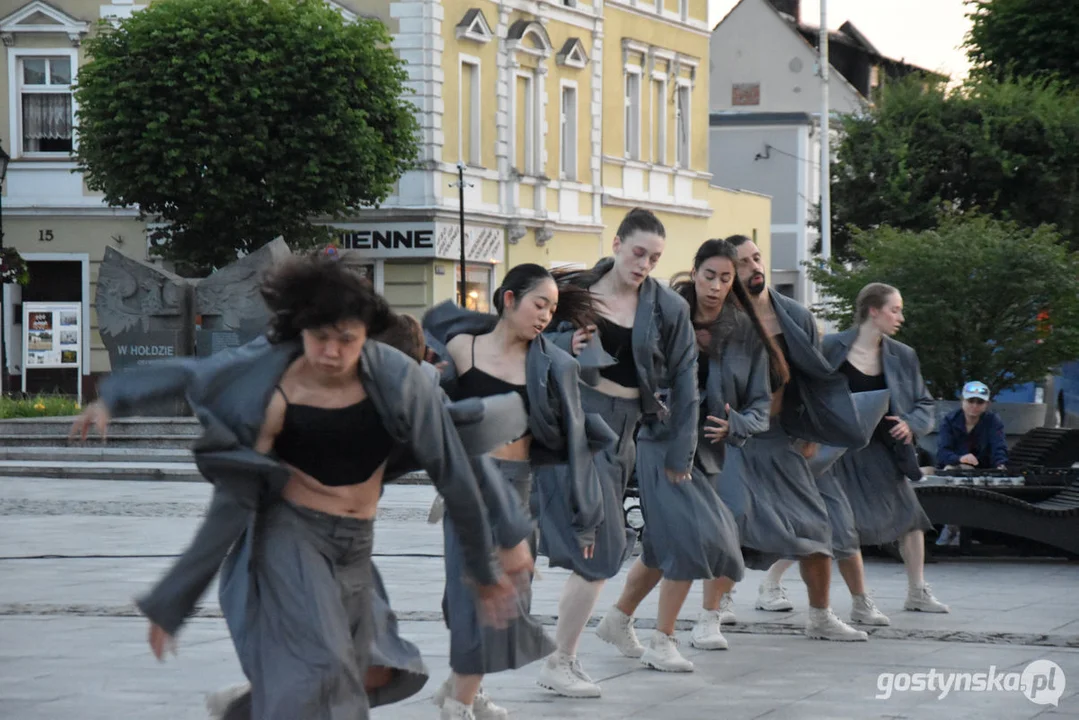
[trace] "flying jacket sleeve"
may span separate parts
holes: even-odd
[[[405,365],[403,376],[392,386],[393,401],[391,407],[398,412],[398,426],[403,437],[396,438],[410,447],[417,462],[428,474],[437,490],[444,499],[446,511],[458,529],[468,571],[479,585],[488,585],[496,582],[496,572],[491,563],[492,547],[492,530],[487,515],[487,511],[473,467],[454,426],[448,410],[443,403],[441,390],[433,386],[417,364]]]
[[[98,388],[99,398],[105,405],[113,417],[120,417],[133,412],[139,405],[169,399],[183,399],[194,377],[194,373],[198,360],[185,358],[156,362],[151,365],[129,369],[111,374],[102,380]]]
[[[729,427],[727,443],[740,448],[751,436],[768,430],[770,422],[771,393],[769,383],[769,366],[767,353],[763,346],[755,348],[753,361],[747,383],[745,403],[740,410],[731,410],[728,417]]]
[[[586,429],[586,420],[581,401],[577,363],[567,356],[554,366],[557,373],[558,389],[563,429],[567,445],[567,465],[569,470],[570,492],[573,508],[572,525],[576,533],[579,545],[583,548],[595,544],[596,530],[603,520],[603,501],[600,483]]]
[[[135,599],[136,605],[148,619],[171,635],[175,635],[211,583],[232,546],[245,530],[252,512],[239,500],[226,491],[215,488],[209,509],[193,540],[163,578],[146,594]]]
[[[670,375],[669,416],[671,435],[668,445],[665,466],[668,470],[679,473],[688,473],[691,469],[698,439],[699,401],[696,366],[698,356],[695,335],[690,321],[688,304],[678,297],[677,310],[667,334],[665,351]]]

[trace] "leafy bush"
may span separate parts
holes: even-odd
[[[71,396],[42,394],[33,397],[19,398],[6,396],[0,397],[0,419],[41,417],[74,416],[81,412],[80,404]]]

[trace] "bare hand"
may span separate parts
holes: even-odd
[[[77,437],[84,443],[87,438],[91,427],[95,427],[105,442],[107,435],[107,428],[111,418],[110,414],[106,406],[100,401],[95,401],[86,407],[83,412],[76,418],[69,434],[69,439]]]
[[[522,574],[516,578],[505,575],[501,576],[496,584],[477,586],[480,619],[482,624],[501,629],[506,628],[518,613],[517,605],[518,593],[517,587],[522,577],[526,583],[528,579],[528,574]]]
[[[594,555],[595,547],[594,543],[586,547],[582,548],[582,554],[584,559],[588,560],[593,559]]]
[[[444,361],[441,361],[434,364],[434,366],[440,373],[444,371],[449,365],[449,361],[448,360]]]
[[[572,354],[577,357],[591,339],[597,328],[595,325],[590,325],[576,330],[572,336],[571,345]]]
[[[148,642],[155,657],[160,661],[164,661],[164,657],[167,652],[171,651],[173,655],[176,655],[176,644],[175,639],[162,628],[156,624],[151,622],[148,635]]]
[[[887,416],[886,419],[895,421],[896,425],[891,429],[890,434],[893,438],[900,440],[907,444],[911,444],[913,440],[913,434],[908,424],[897,416]]]
[[[704,428],[705,437],[713,444],[723,441],[729,434],[729,421],[713,416],[706,416],[706,424]],[[725,414],[729,417],[731,412],[729,403],[725,405]],[[707,423],[712,423],[711,427]]]
[[[672,482],[678,484],[687,481],[691,478],[691,472],[686,472],[682,473],[666,469],[666,477]]]
[[[531,553],[531,549],[527,540],[523,540],[514,547],[509,549],[499,549],[498,554],[500,564],[504,573],[511,576],[523,573],[531,573],[534,569],[534,560]]]
[[[979,462],[976,456],[972,454],[968,453],[960,458],[960,462],[961,464],[975,467],[979,466]]]
[[[815,457],[819,451],[820,445],[814,442],[803,442],[799,450],[801,455],[807,460],[809,460]]]

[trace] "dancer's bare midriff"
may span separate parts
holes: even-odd
[[[357,484],[344,486],[327,486],[300,470],[290,467],[291,476],[284,489],[283,496],[288,501],[300,506],[332,515],[362,519],[373,519],[376,515],[381,492],[383,477],[386,466],[384,462],[371,477]]]

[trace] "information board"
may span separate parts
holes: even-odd
[[[81,303],[24,302],[23,307],[23,354],[22,391],[26,392],[28,372],[37,369],[72,368],[77,369],[79,402],[82,402],[82,370],[84,362],[82,347],[83,322]]]

